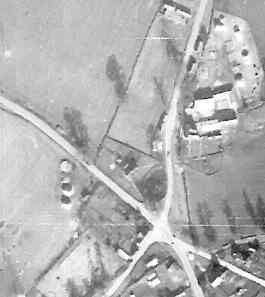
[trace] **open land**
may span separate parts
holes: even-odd
[[[149,229],[149,225],[142,217],[121,201],[110,191],[78,166],[74,164],[74,171],[70,177],[76,193],[72,197],[72,209],[62,208],[60,181],[63,177],[59,171],[59,162],[68,156],[46,137],[38,132],[33,126],[18,118],[5,112],[1,112],[1,166],[3,170],[1,174],[2,181],[1,185],[1,227],[0,231],[1,249],[0,265],[3,282],[1,282],[1,297],[12,296],[29,290],[41,281],[44,276],[74,248],[80,235],[94,235],[101,245],[103,250],[111,254],[121,247],[130,254],[136,250],[137,233],[142,232],[144,236]],[[114,262],[115,266],[122,259]],[[112,260],[115,255],[111,255]]]
[[[129,144],[147,153],[151,153],[151,137],[159,120],[160,116],[167,108],[168,103],[171,98],[177,71],[180,66],[186,38],[188,30],[183,24],[176,24],[166,19],[162,15],[158,14],[147,37],[142,53],[129,86],[127,97],[124,104],[120,108],[116,118],[110,130],[110,136],[113,138]],[[176,46],[172,41],[176,42]]]
[[[15,290],[29,288],[34,280],[53,257],[55,257],[68,241],[72,235],[73,231],[70,226],[71,217],[61,206],[56,192],[58,164],[61,158],[65,158],[65,153],[37,131],[32,126],[13,116],[1,111],[0,115],[1,129],[0,161],[1,165],[0,210],[1,227],[0,231],[1,253],[3,257],[0,264],[1,268],[6,268],[9,272],[8,281],[0,281],[0,297],[13,296]],[[4,273],[0,278],[4,280],[8,273]]]
[[[188,191],[188,201],[191,213],[192,224],[200,231],[200,244],[207,246],[217,246],[228,241],[232,238],[238,238],[242,235],[249,235],[264,232],[264,228],[262,218],[264,214],[263,204],[265,200],[264,194],[265,190],[264,185],[264,149],[264,130],[258,135],[252,136],[242,131],[238,135],[230,148],[227,148],[224,154],[218,162],[218,168],[216,173],[212,175],[208,175],[189,168],[185,169]],[[204,221],[200,214],[202,212],[210,221]],[[208,230],[209,235],[205,237],[204,230]],[[199,225],[210,224],[204,227]]]
[[[54,125],[63,125],[64,107],[72,107],[81,113],[92,143],[98,145],[106,131],[113,114],[119,102],[112,83],[106,76],[106,64],[109,56],[115,55],[123,72],[125,86],[141,47],[147,28],[159,5],[159,0],[137,1],[114,0],[107,2],[103,0],[81,1],[22,1],[12,0],[8,2],[0,1],[0,32],[1,54],[0,63],[1,67],[0,76],[1,87],[9,93],[11,98],[19,98],[20,102],[29,107]]]

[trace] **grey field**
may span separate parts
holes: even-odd
[[[265,55],[264,23],[265,15],[265,2],[259,0],[25,0],[0,0],[0,180],[0,297],[265,297],[265,105]]]

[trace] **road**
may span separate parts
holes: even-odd
[[[204,13],[210,0],[201,0],[197,13],[194,19],[193,27],[187,45],[184,61],[175,86],[175,90],[171,101],[165,125],[164,141],[166,157],[166,165],[168,181],[168,187],[165,199],[165,206],[159,217],[146,209],[143,204],[137,201],[123,189],[94,165],[88,163],[84,156],[62,136],[58,132],[32,112],[19,105],[3,96],[0,96],[0,107],[17,115],[33,125],[47,136],[58,145],[89,172],[95,176],[122,199],[126,203],[138,211],[153,225],[153,229],[149,232],[140,245],[138,250],[133,257],[128,269],[118,277],[106,291],[104,296],[109,297],[113,296],[123,283],[127,280],[135,266],[145,253],[148,248],[155,242],[163,242],[170,245],[180,260],[183,267],[189,279],[194,297],[204,297],[203,293],[199,285],[191,264],[188,258],[188,252],[192,252],[207,259],[211,259],[211,255],[204,251],[198,250],[193,246],[173,236],[168,221],[168,216],[173,199],[175,199],[175,188],[179,182],[175,180],[176,173],[175,170],[176,159],[175,152],[175,132],[178,125],[178,116],[177,104],[181,94],[180,89],[186,73],[186,67],[189,57],[193,50],[193,46],[199,32]],[[259,278],[225,261],[220,260],[220,264],[240,275],[265,287],[265,280]]]

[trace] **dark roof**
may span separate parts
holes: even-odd
[[[212,137],[217,136],[221,136],[221,131],[219,130],[215,130],[213,131],[212,131],[200,134],[202,136]]]
[[[172,0],[164,0],[163,3],[164,4],[171,6],[175,8],[176,6],[176,2]]]
[[[221,110],[216,110],[216,111],[213,116],[214,119],[219,119],[217,120],[221,122],[224,121],[228,121],[236,119],[237,116],[236,115],[235,111],[232,109],[223,109]]]
[[[231,83],[228,83],[221,85],[214,88],[213,87],[213,91],[212,89],[214,95],[225,92],[231,91],[233,87],[233,84]]]
[[[66,204],[70,204],[71,203],[71,199],[68,197],[64,195],[62,195],[61,198],[61,203]]]
[[[205,99],[212,98],[213,94],[212,89],[209,87],[204,87],[206,88],[201,88],[197,89],[194,93],[194,99],[196,100]]]
[[[191,9],[181,4],[177,3],[176,4],[176,9],[178,9],[188,14],[191,14]]]
[[[237,118],[235,111],[232,109],[228,109],[230,108],[226,109],[216,110],[214,114],[208,117],[203,117],[198,120],[198,122],[203,122],[215,120],[218,120],[218,122],[228,121],[233,120]]]
[[[196,135],[197,133],[197,129],[194,121],[191,115],[189,115],[185,113],[184,112],[184,116],[183,131],[185,136],[187,136],[191,134],[191,130],[196,131]]]
[[[189,58],[189,60],[187,64],[187,68],[186,66],[188,72],[191,71],[192,68],[194,63],[196,63],[196,61],[195,57],[191,55]]]
[[[198,50],[200,42],[202,42],[202,40],[200,36],[201,35],[199,35],[196,40],[194,46],[194,50]]]

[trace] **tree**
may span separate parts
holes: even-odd
[[[145,200],[148,206],[154,209],[155,209],[160,201],[165,197],[167,189],[167,177],[164,168],[151,168],[149,172],[145,175],[142,181],[138,183],[138,187]]]
[[[84,123],[82,117],[82,115],[80,111],[74,108],[70,107],[65,107],[64,110],[64,119],[66,130],[67,137],[69,138],[70,142],[78,148],[84,153],[89,153],[90,149],[90,145],[91,141],[88,135],[88,132],[87,127]]]
[[[258,224],[258,221],[254,207],[249,198],[247,191],[244,188],[242,193],[244,198],[245,203],[244,205],[247,213],[251,218],[256,225]]]
[[[256,207],[257,220],[260,227],[262,231],[265,231],[265,203],[260,194],[259,194],[257,198]]]
[[[119,63],[116,56],[113,54],[109,56],[107,60],[105,73],[108,78],[114,85],[114,89],[116,94],[119,99],[124,99],[126,95],[127,91],[127,86],[126,77],[121,65]]]
[[[236,218],[237,217],[233,215],[233,212],[231,207],[228,202],[228,200],[223,200],[223,205],[222,209],[225,215],[229,225],[229,228],[232,233],[236,233],[237,231]]]

